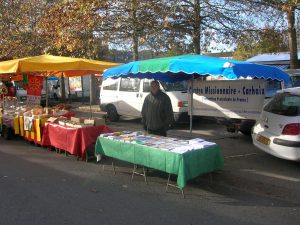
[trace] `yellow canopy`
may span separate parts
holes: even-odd
[[[75,76],[79,76],[91,74],[100,74],[106,69],[116,66],[121,65],[118,63],[116,63],[101,61],[79,58],[65,57],[61,56],[43,55],[37,56],[24,58],[5,61],[0,62],[0,77],[4,75],[17,75],[23,73],[38,73],[42,75],[49,74],[59,76],[61,76],[62,71],[64,76],[68,77]]]

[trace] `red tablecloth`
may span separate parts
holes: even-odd
[[[91,145],[96,143],[97,137],[102,133],[108,133],[113,131],[109,127],[105,126],[95,126],[80,128],[73,128],[51,123],[46,123],[44,128],[41,146],[52,146],[66,151],[71,154],[79,157],[83,159],[84,158],[87,147]]]

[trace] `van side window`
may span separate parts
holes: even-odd
[[[143,84],[143,92],[150,92],[150,81],[144,81]]]
[[[122,78],[121,81],[120,85],[120,89],[118,90],[122,91],[135,92],[139,92],[140,80],[141,79],[135,78]]]
[[[102,86],[103,84],[103,90],[117,90],[118,84],[118,79],[112,80],[114,79],[109,79],[111,80],[108,80],[104,82],[103,82]]]

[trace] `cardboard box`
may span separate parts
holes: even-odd
[[[54,123],[58,121],[60,119],[57,117],[51,117],[47,119],[47,123],[48,122]]]
[[[93,119],[84,119],[84,124],[90,125],[94,126],[95,124],[95,120]]]
[[[101,118],[94,118],[92,119],[84,119],[84,124],[95,126],[105,125],[105,119]]]
[[[83,122],[83,119],[78,117],[71,117],[71,121],[79,124]]]
[[[94,125],[96,126],[105,125],[106,125],[105,120],[104,118],[96,118],[94,119],[95,121]]]

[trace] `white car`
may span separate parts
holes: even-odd
[[[261,114],[252,131],[252,136],[253,144],[260,149],[270,154],[280,158],[289,160],[300,161],[300,86],[295,88],[290,88],[279,91],[272,99],[269,103],[266,104]]]

